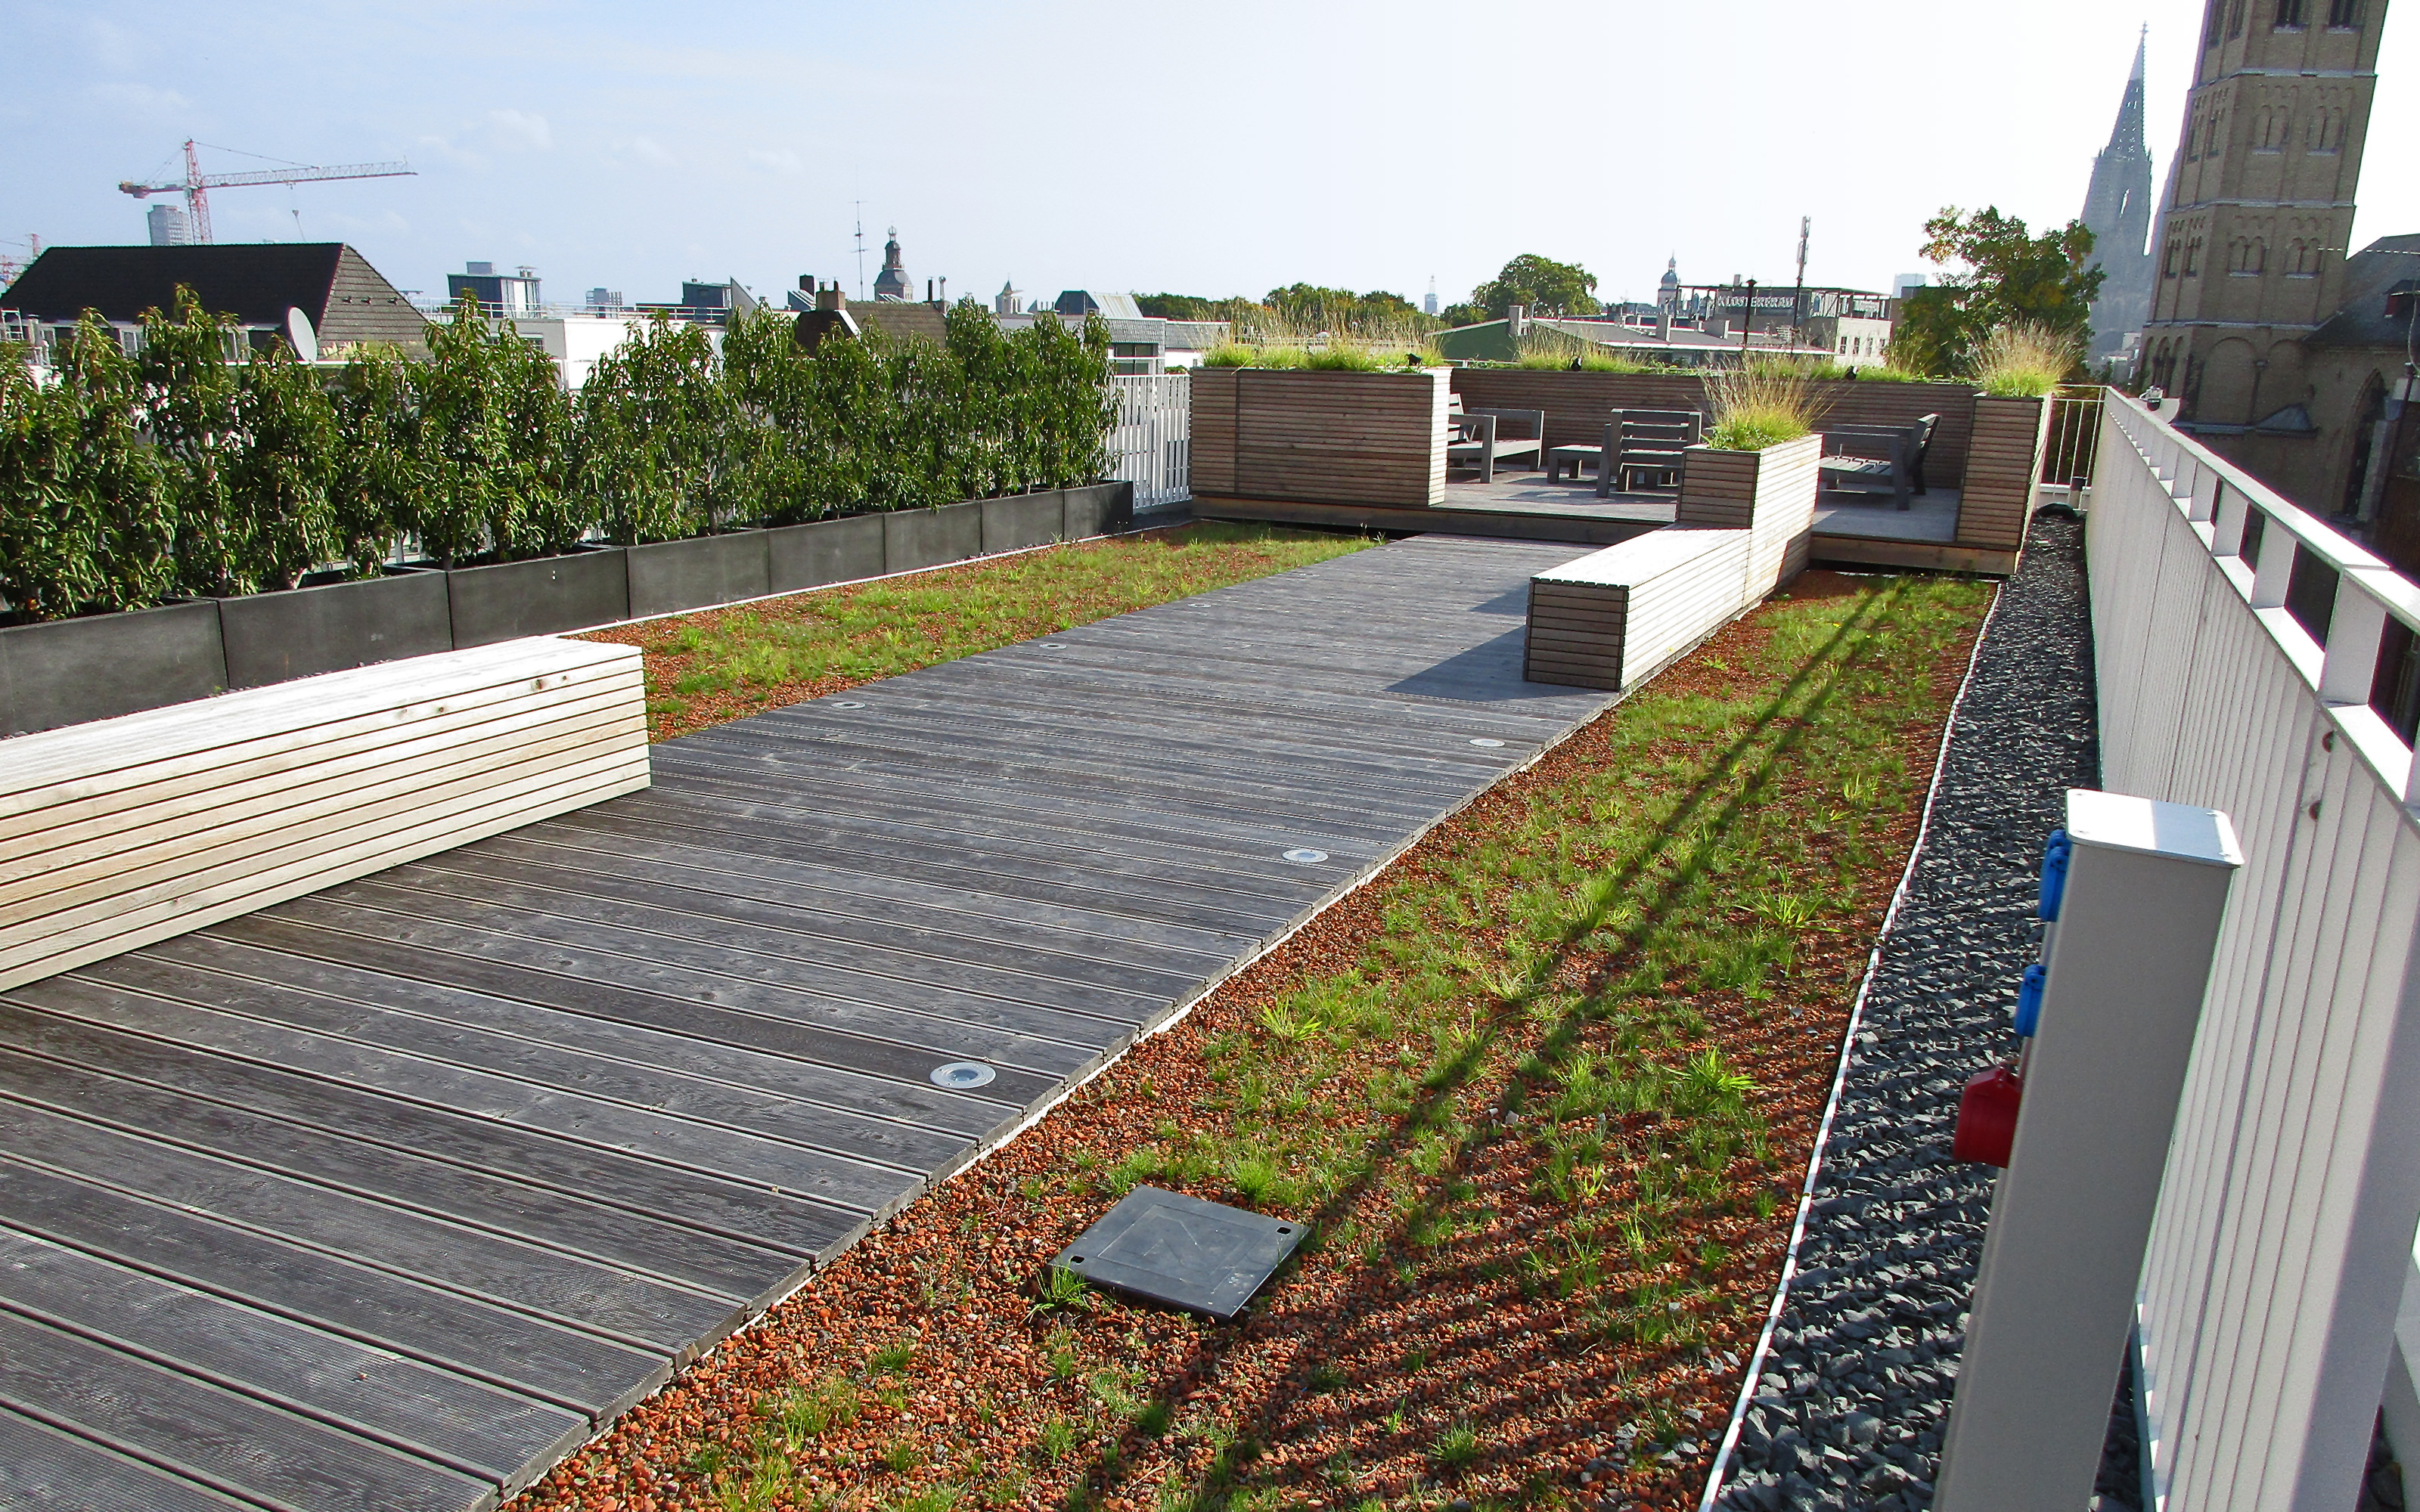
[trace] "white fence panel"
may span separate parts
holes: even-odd
[[[1120,411],[1110,435],[1111,478],[1135,483],[1135,508],[1141,510],[1189,500],[1189,374],[1117,376],[1109,379],[1120,396]]]
[[[2120,395],[2111,395],[2100,439],[2087,534],[2105,784],[2110,790],[2226,810],[2248,856],[2219,945],[2141,1282],[2139,1308],[2155,1480],[2170,1512],[2339,1511],[2355,1500],[2420,1208],[2420,1148],[2398,1116],[2420,1101],[2420,995],[2412,978],[2420,909],[2420,826],[2408,804],[2411,750],[2370,703],[2385,624],[2420,625],[2420,594],[2364,551]],[[2257,562],[2242,559],[2247,523],[2257,524]],[[2290,584],[2319,636],[2287,609]]]

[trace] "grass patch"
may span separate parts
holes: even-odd
[[[1704,443],[1719,450],[1755,451],[1806,436],[1813,430],[1823,409],[1807,370],[1785,363],[1761,363],[1709,374],[1705,383],[1711,416]]]
[[[2006,397],[2045,397],[2052,393],[2079,361],[2076,340],[2035,322],[2017,322],[1992,330],[1976,352],[1974,379],[1986,394]]]
[[[591,633],[583,639],[638,646],[644,656],[650,738],[661,739],[1066,628],[1350,553],[1376,542],[1372,538],[1207,522],[1170,532],[1065,545],[1022,555]]]

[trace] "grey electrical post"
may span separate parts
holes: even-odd
[[[2243,859],[2229,819],[2221,811],[2073,789],[2066,806],[2070,860],[2045,946],[2045,980],[2007,1169],[1995,1189],[1936,1488],[1937,1512],[2026,1512],[2084,1507],[2089,1502],[2179,1103],[2228,890]]]

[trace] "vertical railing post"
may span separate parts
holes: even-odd
[[[2214,483],[2213,532],[2211,552],[2214,557],[2240,556],[2242,539],[2249,516],[2249,499],[2240,488],[2230,488],[2222,482]]]
[[[2279,608],[2285,603],[2294,561],[2299,545],[2291,532],[2271,519],[2261,532],[2250,604],[2256,609]]]
[[[2084,1507],[2090,1499],[2169,1146],[2227,897],[2242,856],[2228,817],[2215,810],[2080,789],[2068,793],[2064,887],[2042,889],[2051,925],[2042,992],[2007,1167],[1994,1191],[1936,1488],[1938,1512],[2021,1512]]]
[[[2385,606],[2362,584],[2358,570],[2340,572],[2324,653],[2319,692],[2322,703],[2344,705],[2366,705],[2372,689],[2387,615]]]

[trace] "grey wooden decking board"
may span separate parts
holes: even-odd
[[[33,1236],[0,1228],[0,1270],[10,1281],[2,1307],[230,1388],[260,1392],[297,1411],[504,1486],[520,1475],[533,1458],[575,1449],[591,1428],[577,1413],[181,1287]]]
[[[583,827],[603,827],[628,821],[656,833],[671,831],[735,849],[828,862],[850,862],[900,874],[962,885],[977,890],[1022,892],[1085,907],[1113,906],[1122,911],[1264,937],[1294,916],[1236,890],[1173,883],[1141,872],[1076,866],[1060,857],[1037,858],[1004,846],[984,847],[880,836],[881,844],[814,840],[795,832],[774,835],[747,817],[677,793],[650,790],[645,804],[616,798],[613,814],[590,812],[575,816]]]
[[[814,910],[794,904],[761,903],[658,883],[651,887],[616,887],[615,879],[503,858],[457,856],[441,865],[420,864],[397,868],[376,879],[383,886],[438,892],[453,889],[460,896],[771,954],[790,955],[792,941],[811,942],[814,951],[861,948],[941,960],[962,966],[997,960],[1002,946],[1016,949],[1021,970],[1037,978],[1111,989],[1168,1001],[1197,982],[1201,970],[1180,972],[1070,952],[1067,938],[1007,940],[995,935],[970,940],[948,930]]]
[[[1287,850],[1312,843],[1345,857],[1365,858],[1387,849],[1386,840],[1332,826],[1295,826],[1289,831],[1238,832],[1234,825],[1162,826],[1129,818],[1112,809],[1037,810],[1030,806],[984,804],[971,794],[950,805],[951,820],[943,825],[918,820],[933,809],[867,786],[816,780],[806,790],[758,771],[726,776],[688,770],[666,774],[688,795],[744,805],[746,812],[784,811],[813,823],[854,822],[895,831],[969,836],[983,843],[1021,843],[1089,856],[1109,851],[1125,859],[1188,868],[1205,876],[1221,878],[1237,890],[1289,895],[1298,892],[1302,870],[1280,859]]]
[[[310,1077],[107,1029],[0,1002],[0,1048],[112,1074],[145,1085],[269,1112],[324,1130],[391,1142],[477,1169],[522,1177],[575,1195],[602,1190],[709,1230],[810,1259],[852,1241],[864,1223],[842,1211],[730,1180],[674,1170],[657,1162],[482,1119],[454,1115]],[[30,985],[53,992],[63,978]]]
[[[296,1248],[339,1257],[444,1292],[640,1350],[675,1351],[697,1335],[735,1321],[732,1300],[711,1298],[512,1240],[107,1129],[23,1104],[0,1100],[0,1149],[28,1165],[92,1185],[184,1211],[208,1212],[214,1222]]]
[[[382,1098],[605,1154],[644,1149],[648,1161],[675,1171],[726,1179],[851,1215],[879,1211],[918,1180],[908,1173],[823,1150],[810,1163],[798,1145],[713,1123],[618,1104],[566,1087],[551,1088],[392,1050],[348,1037],[193,1006],[70,977],[19,989],[22,1000],[100,1027],[214,1055],[225,1060],[309,1077],[345,1095]],[[101,989],[75,995],[68,985]]]
[[[1252,938],[1241,933],[1191,929],[1105,911],[1080,909],[1001,894],[978,892],[732,852],[628,839],[611,849],[571,843],[577,837],[559,829],[540,835],[532,828],[433,857],[435,864],[451,866],[463,856],[525,858],[586,876],[613,876],[617,886],[641,884],[649,876],[666,876],[669,889],[705,890],[710,882],[734,887],[724,895],[737,902],[792,907],[861,919],[929,918],[956,929],[965,936],[1021,949],[1031,933],[1045,933],[1110,961],[1196,961],[1203,970],[1214,969]]]
[[[608,981],[585,981],[551,971],[455,953],[421,949],[279,919],[254,918],[241,921],[245,929],[200,937],[257,943],[263,948],[336,964],[356,964],[411,980],[752,1048],[899,1081],[924,1074],[938,1053],[961,1058],[985,1056],[1001,1067],[999,1082],[980,1090],[998,1096],[969,1099],[995,1103],[1002,1115],[1057,1085],[1053,1071],[1025,1071],[1006,1056],[1032,1046],[1028,1038],[964,1026],[937,1028],[929,1044],[901,1041],[856,1026],[892,1022],[860,1007],[802,995],[729,994],[714,1003]],[[1054,1045],[1041,1047],[1059,1059],[1078,1053]]]
[[[1001,1073],[1011,1090],[983,1089],[1003,1103],[1052,1085],[1065,1068],[1092,1063],[1088,1047],[999,1025],[924,1016],[825,994],[721,974],[662,965],[614,952],[577,950],[535,940],[522,940],[518,961],[481,954],[502,937],[385,914],[360,921],[407,931],[414,938],[392,939],[281,915],[260,915],[213,927],[211,933],[338,962],[377,958],[380,966],[417,980],[578,1010],[618,990],[641,992],[659,999],[746,1011],[757,1016],[848,1036],[877,1065],[929,1069],[937,1057],[985,1058],[1023,1074],[1022,1082]],[[1009,1006],[980,999],[974,1006],[1005,1013]],[[880,1045],[905,1055],[876,1056]]]
[[[1121,938],[1048,929],[1020,920],[954,910],[937,918],[933,902],[913,908],[878,897],[767,888],[759,895],[734,888],[730,878],[701,875],[686,886],[655,866],[644,879],[587,864],[568,864],[576,853],[461,850],[386,873],[400,885],[436,886],[440,879],[482,878],[544,889],[565,901],[555,911],[580,906],[626,907],[679,918],[683,928],[760,928],[838,942],[861,941],[972,960],[1004,949],[1026,952],[1051,977],[1089,969],[1105,984],[1191,983],[1233,955],[1233,945],[1219,952],[1163,946],[1140,949]]]
[[[800,1098],[499,1030],[462,1013],[442,1017],[414,1012],[391,1001],[368,1002],[291,986],[243,980],[146,953],[100,964],[103,970],[77,972],[76,980],[102,981],[156,998],[192,1004],[309,1034],[338,1037],[386,1052],[544,1088],[577,1086],[587,1099],[734,1130],[834,1156],[861,1180],[871,1182],[882,1169],[916,1176],[952,1155],[968,1135],[920,1129],[892,1119],[844,1113]],[[447,1102],[458,1108],[471,1105],[468,1098]]]
[[[671,929],[678,918],[666,916],[640,922],[595,917],[595,911],[552,909],[527,889],[465,879],[452,890],[419,888],[380,879],[365,879],[321,895],[338,903],[484,930],[528,940],[632,954],[751,979],[808,985],[853,996],[871,996],[864,984],[877,980],[886,994],[902,985],[946,994],[970,993],[986,999],[1129,1026],[1159,1011],[1183,989],[1178,983],[1162,992],[1143,992],[1063,979],[1028,968],[1032,962],[980,966],[947,957],[861,943],[826,943],[807,935],[759,931],[744,944]],[[954,1018],[954,995],[932,999],[932,1011]]]
[[[209,1220],[51,1174],[0,1155],[0,1224],[415,1360],[454,1370],[597,1419],[619,1412],[665,1378],[673,1361],[392,1278],[376,1271],[252,1236]]]
[[[1209,595],[1206,609],[1157,608],[855,689],[856,718],[820,700],[659,748],[655,788],[36,985],[47,1011],[0,1006],[0,1194],[36,1191],[45,1172],[4,1153],[16,1105],[53,1120],[53,1155],[89,1176],[83,1205],[28,1200],[32,1230],[161,1285],[383,1348],[376,1296],[308,1291],[314,1261],[465,1304],[481,1302],[524,1257],[550,1275],[602,1257],[629,1275],[744,1297],[676,1350],[657,1328],[608,1403],[603,1381],[508,1389],[605,1416],[858,1237],[871,1213],[759,1190],[753,1150],[898,1175],[908,1195],[939,1179],[1610,700],[1520,682],[1517,600],[1528,574],[1586,553],[1564,546],[1428,542],[1379,548]],[[519,1363],[453,1360],[450,1327],[406,1352],[430,1369],[502,1383]],[[366,1199],[396,1210],[352,1257],[334,1255],[329,1218]],[[923,1078],[942,1057],[985,1059],[1000,1076],[980,1097],[942,1095]],[[398,1273],[448,1225],[473,1237],[429,1281]],[[200,1231],[237,1275],[183,1276]],[[219,1192],[229,1182],[216,1226],[162,1204]],[[162,1147],[110,1172],[112,1141],[132,1136]],[[1296,870],[1274,853],[1308,841],[1330,859]],[[688,1234],[708,1254],[667,1253]]]
[[[461,924],[429,912],[405,914],[312,897],[280,905],[263,918],[307,923],[336,932],[385,936],[424,950],[489,955],[581,979],[613,979],[722,994],[723,1000],[741,1001],[745,993],[814,996],[884,1013],[906,1032],[885,1035],[906,1045],[917,1041],[906,1037],[930,1025],[977,1026],[1019,1038],[1021,1048],[1054,1047],[1062,1057],[1097,1049],[1129,1032],[1132,1023],[952,989],[927,987],[892,978],[819,968],[812,979],[769,960],[734,957],[725,952],[683,949],[666,936],[633,938],[573,920],[553,921],[564,927],[537,932],[544,916],[512,917],[494,909],[485,924]]]
[[[616,1266],[631,1274],[675,1282],[752,1304],[768,1269],[793,1269],[798,1257],[643,1213],[442,1163],[58,1062],[29,1062],[0,1054],[0,1098],[71,1115],[87,1122],[318,1184]]]
[[[479,1479],[209,1382],[16,1314],[0,1309],[0,1399],[17,1410],[73,1420],[80,1430],[267,1503],[356,1512],[403,1512],[454,1508],[489,1494],[490,1486]]]
[[[978,1136],[996,1123],[1002,1106],[948,1091],[691,1035],[376,973],[203,935],[188,935],[81,968],[74,975],[192,1002],[210,993],[222,1007],[269,989],[315,994],[427,1024],[442,1036],[451,1026],[461,1026],[709,1084],[751,1090],[848,1117],[847,1126],[873,1139],[892,1129],[922,1131],[951,1140]],[[275,982],[241,971],[245,965],[280,971]]]
[[[100,1508],[139,1508],[146,1512],[251,1512],[265,1505],[254,1499],[227,1496],[184,1475],[163,1471],[82,1436],[0,1406],[0,1463],[9,1470],[7,1492],[10,1512],[93,1512]]]

